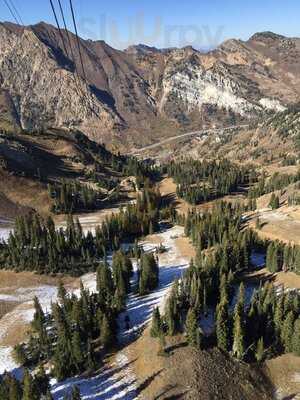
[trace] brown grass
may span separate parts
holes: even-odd
[[[252,215],[252,218],[249,224],[255,230],[255,221],[258,214],[260,221],[262,225],[262,229],[256,230],[260,237],[265,239],[278,240],[287,243],[296,244],[300,244],[300,206],[290,207],[284,206],[279,209],[274,211],[270,210],[262,210],[257,213]]]
[[[0,181],[5,182],[5,185],[1,185],[0,189],[10,202],[21,205],[29,209],[35,209],[43,215],[48,215],[50,207],[51,202],[48,194],[47,189],[44,185],[37,181],[33,181],[29,179],[22,178],[10,175],[6,172],[0,171]],[[1,214],[1,208],[0,211]]]
[[[180,237],[176,239],[175,240],[176,245],[180,252],[182,257],[191,259],[196,257],[196,252],[195,248],[191,242],[187,237]]]
[[[5,315],[13,310],[18,304],[17,302],[0,301],[0,319]]]
[[[293,399],[290,396],[300,393],[300,357],[297,357],[291,354],[286,354],[270,360],[265,363],[265,369],[267,374],[275,386],[275,387],[280,389],[285,399]]]
[[[3,293],[4,290],[6,294],[13,294],[16,289],[22,288],[26,288],[39,286],[44,285],[57,285],[61,280],[67,285],[73,283],[75,279],[68,277],[53,277],[46,275],[41,275],[35,274],[31,272],[21,272],[19,273],[11,271],[0,270],[0,289]]]
[[[276,286],[284,286],[284,288],[295,289],[300,289],[300,276],[292,272],[286,272],[272,273],[270,272],[265,268],[255,272],[247,273],[245,276],[246,279],[256,279],[262,281],[272,281],[272,283]]]

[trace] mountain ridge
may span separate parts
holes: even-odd
[[[165,136],[189,129],[200,129],[207,124],[226,124],[234,118],[240,120],[256,119],[266,111],[282,111],[286,106],[298,102],[300,93],[300,74],[297,70],[297,63],[300,59],[300,39],[286,37],[268,32],[255,33],[247,42],[235,39],[225,41],[215,49],[206,53],[196,50],[190,46],[180,49],[158,49],[141,44],[122,51],[114,49],[105,42],[80,39],[84,69],[81,64],[75,35],[64,30],[60,33],[54,26],[42,22],[25,28],[11,23],[0,23],[0,93],[0,107],[6,97],[6,109],[11,105],[11,121],[18,122],[21,129],[35,131],[54,127],[58,128],[79,129],[98,142],[123,143],[127,146],[152,142],[156,136]]]

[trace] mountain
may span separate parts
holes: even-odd
[[[300,39],[286,37],[269,32],[257,33],[247,41],[230,40],[208,53],[201,53],[191,47],[161,50],[143,45],[133,46],[124,51],[115,50],[103,41],[80,40],[83,67],[79,55],[76,38],[72,33],[64,31],[60,32],[52,26],[42,22],[33,26],[23,27],[9,23],[0,23],[0,126],[4,129],[19,127],[28,131],[37,131],[49,128],[64,128],[83,131],[92,139],[100,143],[135,145],[152,142],[157,137],[172,135],[178,131],[186,131],[212,124],[225,124],[259,117],[267,110],[283,111],[285,107],[298,101],[300,92]]]

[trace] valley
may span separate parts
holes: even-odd
[[[209,352],[197,354],[187,346],[185,336],[179,335],[167,339],[166,350],[170,355],[166,358],[156,355],[158,343],[151,337],[149,326],[153,309],[158,306],[163,314],[174,281],[182,277],[192,258],[196,258],[196,251],[180,226],[165,229],[162,224],[158,232],[144,238],[139,244],[146,252],[151,252],[163,244],[167,251],[159,255],[160,281],[158,288],[152,294],[142,297],[133,294],[129,296],[125,312],[120,315],[119,349],[116,354],[108,357],[96,375],[69,379],[60,383],[53,383],[52,393],[55,400],[61,399],[64,392],[74,385],[79,386],[83,398],[116,399],[154,398],[161,393],[172,395],[184,395],[189,384],[193,388],[187,392],[192,393],[196,388],[193,378],[187,371],[192,367],[198,369],[194,363],[203,362],[205,366],[210,362],[221,362],[223,355]],[[34,296],[38,297],[43,308],[48,309],[53,301],[57,300],[57,286],[61,278],[1,271],[1,304],[11,305],[1,320],[0,364],[3,373],[5,369],[14,369],[18,367],[11,355],[12,347],[21,341],[26,340],[27,334],[34,311],[32,300]],[[272,384],[263,378],[262,372],[244,371],[240,370],[236,373],[241,374],[241,379],[248,380],[252,374],[257,374],[255,390],[250,389],[248,393],[242,392],[246,399],[254,399],[257,394],[257,390],[261,390],[261,398],[269,399],[270,393],[276,390],[286,396],[297,387],[297,381],[289,386],[284,385],[277,377],[278,362],[285,362],[280,359],[266,362],[266,370],[278,387],[272,389]],[[158,184],[162,198],[174,205],[178,213],[187,215],[192,206],[176,196],[176,185],[171,178],[165,178]],[[90,231],[95,235],[95,228],[109,216],[120,211],[116,207],[78,216],[85,234]],[[286,288],[298,288],[299,275],[289,277],[287,273],[278,273],[275,284],[280,286],[284,284]],[[253,279],[274,281],[274,275],[268,275],[264,269],[250,277],[249,302],[253,292]],[[68,293],[78,293],[80,282],[79,278],[63,278]],[[92,292],[96,290],[95,282],[96,274],[87,274],[80,277],[85,287]],[[214,330],[214,317],[210,315],[199,321],[203,331],[209,334]],[[63,216],[56,216],[57,227],[66,229],[66,223]],[[203,204],[196,207],[204,212],[214,207],[215,200],[210,204]],[[14,228],[6,222],[1,238],[5,239],[8,229]],[[264,264],[264,259],[258,255],[252,260],[260,266]],[[246,198],[232,197],[226,201],[240,201],[245,202]],[[276,212],[259,210],[262,222],[263,216]],[[205,384],[204,394],[211,391],[209,380]],[[125,328],[125,315],[130,321],[130,329]],[[180,375],[172,368],[173,365],[180,365]],[[296,368],[288,371],[290,375],[296,374]],[[151,353],[145,352],[145,348],[149,348]],[[185,359],[191,360],[185,366]],[[233,365],[227,367],[233,371]],[[133,277],[133,285],[137,278]],[[294,213],[298,207],[293,207]],[[282,223],[282,217],[277,219]],[[263,228],[259,234],[263,234]]]
[[[298,400],[300,396],[300,38],[267,31],[250,34],[244,25],[243,40],[227,38],[207,47],[184,45],[164,48],[133,43],[116,49],[105,37],[90,39],[77,15],[77,4],[50,1],[50,11],[56,26],[47,21],[25,25],[13,0],[5,0],[3,4],[15,22],[0,22],[0,400]],[[185,14],[174,16],[183,5],[175,4],[167,18],[182,24]],[[126,15],[123,1],[113,13]],[[141,24],[132,20],[135,30],[143,37]],[[118,24],[112,20],[111,27],[118,37]],[[96,7],[84,4],[84,13]],[[268,20],[272,26],[272,11],[268,11]],[[247,11],[249,26],[254,17]],[[163,3],[156,8],[163,11],[167,4]],[[180,32],[188,26],[176,25]]]

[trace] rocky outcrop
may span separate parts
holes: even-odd
[[[199,112],[205,114],[208,108],[214,121],[213,114],[225,110],[244,119],[254,117],[265,110],[283,110],[286,105],[298,101],[300,92],[300,40],[286,38],[268,32],[254,35],[249,41],[229,40],[212,52],[204,54],[192,48],[160,50],[142,45],[134,46],[124,51],[115,50],[102,41],[80,40],[83,63],[82,67],[75,36],[63,31],[63,42],[57,29],[44,23],[26,28],[11,24],[0,24],[0,128],[3,121],[12,121],[28,131],[38,131],[45,128],[53,127],[83,130],[92,138],[99,142],[108,141],[115,135],[125,132],[130,139],[130,131],[143,131],[151,137],[151,124],[166,120],[187,125],[192,122],[200,127]]]

